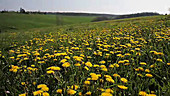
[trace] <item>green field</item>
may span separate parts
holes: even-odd
[[[10,31],[26,30],[34,28],[39,28],[53,26],[57,26],[69,24],[73,24],[90,22],[94,17],[90,16],[87,17],[83,16],[71,16],[49,15],[32,14],[25,14],[9,13],[4,13],[2,14],[1,12],[0,17],[0,28],[1,32]]]
[[[51,15],[35,15],[14,14],[14,18],[17,15],[17,20],[20,15],[23,18],[34,18],[30,20],[23,21],[4,20],[2,26],[14,26],[18,29],[9,29],[9,27],[0,27],[7,32],[0,32],[0,93],[4,96],[12,95],[13,96],[71,96],[126,96],[168,96],[170,92],[170,20],[169,16],[159,16],[143,17],[97,22],[89,22],[93,17],[62,17],[64,22],[60,22],[64,25],[55,25],[55,16]],[[46,18],[39,21],[34,17],[39,18]],[[31,26],[33,23],[36,27]],[[28,21],[32,22],[28,25]]]

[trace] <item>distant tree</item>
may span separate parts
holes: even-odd
[[[4,10],[1,11],[1,13],[7,13],[8,11],[4,9]]]
[[[25,13],[25,10],[22,8],[20,8],[20,13]]]

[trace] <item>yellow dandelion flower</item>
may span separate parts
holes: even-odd
[[[113,93],[113,90],[109,88],[104,91],[108,93]]]
[[[140,91],[139,94],[141,96],[147,96],[147,93],[144,91]]]
[[[150,70],[149,69],[145,69],[145,72],[150,72]]]
[[[139,48],[135,48],[135,50],[139,51],[141,49]]]
[[[30,58],[25,57],[24,60],[28,60]]]
[[[118,85],[118,88],[122,89],[126,89],[125,90],[129,88],[123,85]]]
[[[87,56],[88,59],[93,58],[91,56]]]
[[[117,63],[113,64],[115,67],[119,67],[119,64],[115,64]]]
[[[130,65],[130,63],[126,63],[123,65]]]
[[[50,96],[49,93],[45,92],[43,92],[42,95],[45,96]]]
[[[31,65],[31,67],[35,67],[35,65]]]
[[[90,73],[91,77],[91,80],[97,80],[99,78],[97,74],[93,73]]]
[[[9,58],[12,59],[14,60],[16,58],[14,56]]]
[[[104,91],[106,90],[102,88],[98,88],[98,90],[103,91]]]
[[[89,69],[86,65],[84,68],[88,71]]]
[[[91,62],[86,62],[85,65],[89,67],[92,67],[93,65],[92,66]]]
[[[123,60],[124,62],[129,63],[129,60]]]
[[[62,64],[62,66],[68,68],[66,67],[70,67],[70,63],[68,62],[64,62],[66,63]]]
[[[114,96],[112,94],[107,92],[104,92],[100,95],[103,96]]]
[[[42,87],[41,90],[45,91],[49,91],[49,89],[46,85],[45,87]]]
[[[40,84],[36,87],[39,88],[46,87],[48,86],[44,84]]]
[[[153,77],[153,75],[151,74],[146,74],[145,76],[149,77]]]
[[[146,63],[144,62],[140,62],[141,65],[146,65]]]
[[[82,65],[79,63],[75,63],[77,64],[73,64],[78,67]]]
[[[119,77],[120,79],[120,75],[116,74],[113,74],[114,77]]]
[[[36,82],[33,82],[33,85],[36,85]]]
[[[79,87],[78,85],[73,85],[72,84],[71,89],[77,90]]]
[[[93,67],[99,67],[99,65],[95,64],[94,63]]]
[[[115,65],[111,64],[110,63],[109,68],[114,68],[114,66]]]
[[[51,70],[47,71],[47,74],[54,74],[55,72]]]
[[[92,94],[89,90],[86,94],[87,95],[91,95]]]
[[[79,92],[78,95],[81,96],[82,96],[82,92]]]
[[[156,94],[147,94],[147,96],[156,96]]]
[[[141,74],[137,74],[137,76],[143,77],[143,75]]]
[[[164,61],[161,59],[157,59],[157,61],[162,62]]]
[[[170,65],[170,63],[167,63],[167,65]]]
[[[67,59],[63,59],[59,62],[64,63],[68,60]]]
[[[100,79],[100,82],[103,83],[105,81],[102,79]]]
[[[125,78],[121,78],[121,80],[123,83],[127,83],[129,81]]]
[[[37,90],[39,91],[34,91],[33,94],[35,96],[39,95],[44,92],[41,90]]]
[[[107,72],[109,70],[107,68],[103,68],[100,70]]]
[[[117,54],[118,57],[122,57],[124,55],[120,54]]]
[[[116,82],[111,78],[106,78],[106,81],[113,83]]]
[[[90,81],[85,81],[84,84],[89,85],[90,85]]]
[[[61,94],[62,93],[62,89],[57,89],[56,92]]]
[[[104,65],[100,65],[101,68],[106,68],[106,66]]]
[[[21,82],[21,85],[25,85],[25,82]]]
[[[69,89],[68,88],[67,92],[69,95],[73,95],[77,92],[75,90]]]
[[[58,71],[62,69],[60,67],[52,66],[47,68],[48,69],[54,70]]]
[[[103,60],[98,63],[103,64],[107,62]]]
[[[68,56],[66,56],[63,58],[70,59],[70,57]]]
[[[26,96],[26,93],[22,93],[24,94],[19,94],[19,96]]]
[[[145,70],[141,67],[138,67],[139,70],[143,71]]]

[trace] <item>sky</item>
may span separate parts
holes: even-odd
[[[145,12],[157,12],[161,14],[170,13],[169,9],[170,7],[170,0],[0,0],[0,10],[2,10],[19,11],[20,7],[21,7],[27,11],[41,11],[60,12],[78,12],[95,13],[99,13],[118,14],[127,14]]]

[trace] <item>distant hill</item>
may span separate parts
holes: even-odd
[[[114,17],[119,15],[109,14],[105,14],[91,13],[82,13],[68,12],[57,12],[55,13],[51,12],[46,12],[46,14],[52,14],[61,15],[74,16],[105,16]]]
[[[16,13],[30,14],[44,14],[57,15],[73,16],[108,16],[106,17],[110,16],[108,17],[114,17],[119,15],[110,14],[106,14],[92,13],[88,13],[74,12],[47,12],[33,11],[25,11],[25,10],[21,8],[22,10],[20,12],[8,11],[6,10],[0,11],[0,13],[11,13],[9,12]]]
[[[20,10],[21,11],[16,13],[29,14],[38,14],[51,15],[70,16],[91,16],[96,17],[91,21],[93,22],[107,20],[120,19],[129,18],[138,17],[147,16],[151,16],[160,15],[159,13],[153,12],[146,12],[131,14],[118,15],[112,14],[106,14],[92,13],[88,13],[72,12],[48,12],[32,11],[25,11],[25,10],[21,8]],[[1,11],[1,13],[8,13],[11,11]]]
[[[116,19],[121,19],[128,18],[139,17],[146,16],[150,16],[161,15],[159,13],[149,12],[142,12],[142,13],[128,14],[124,15],[120,15],[115,18]]]
[[[120,15],[108,16],[103,16],[97,17],[92,20],[92,22],[102,21],[107,20],[120,19],[130,18],[139,17],[146,16],[150,16],[161,15],[158,13],[148,12],[144,12],[142,13],[128,14],[124,15]]]

